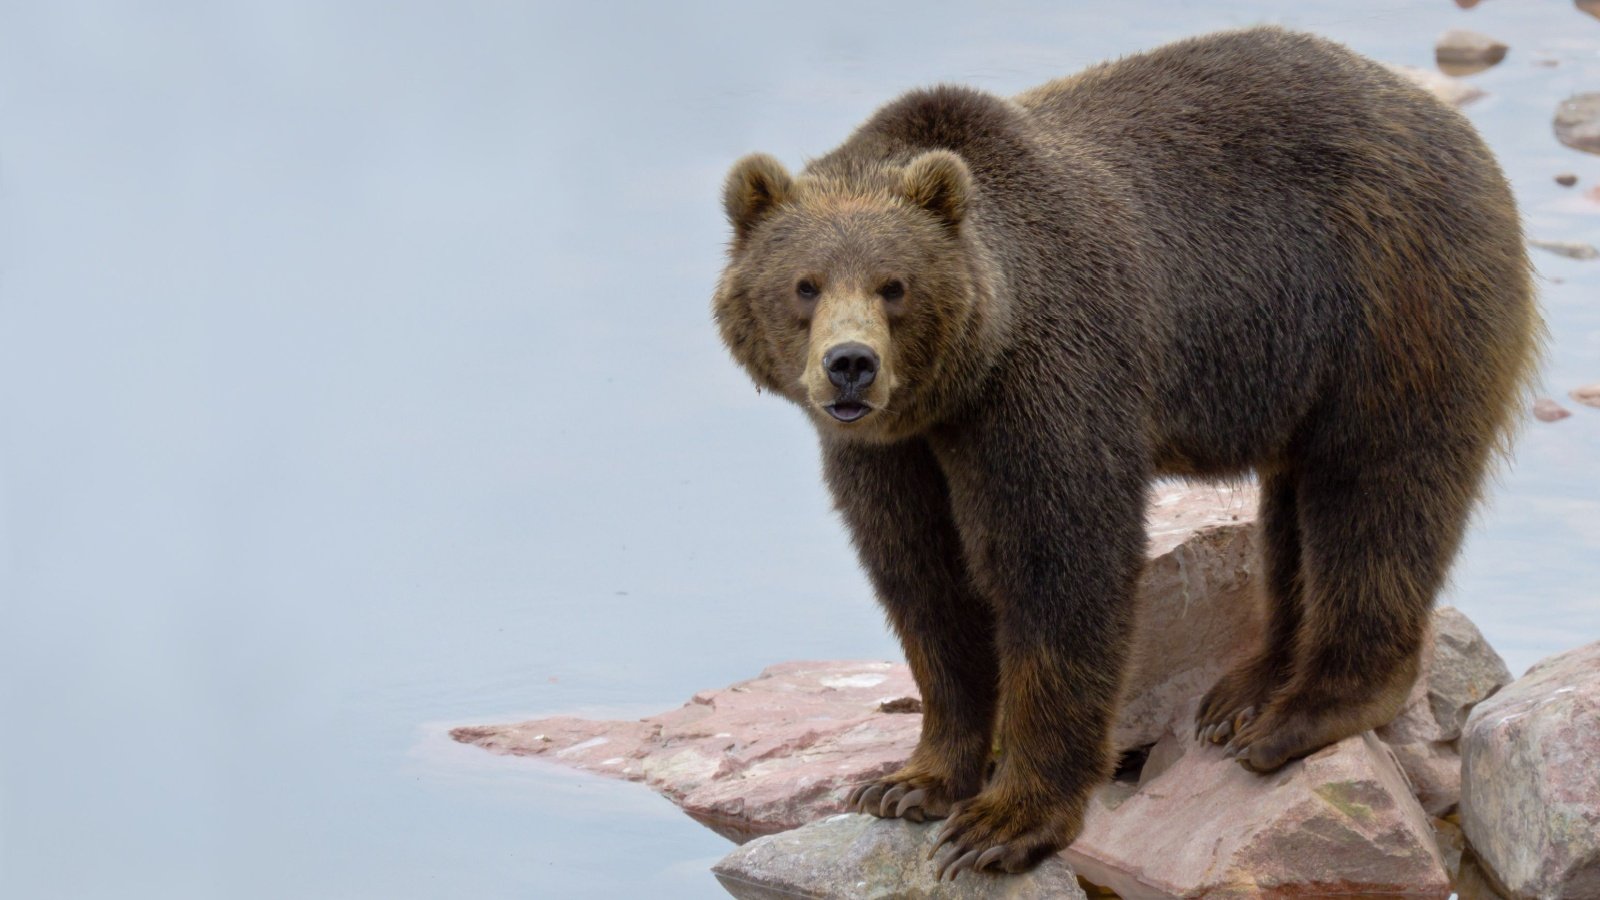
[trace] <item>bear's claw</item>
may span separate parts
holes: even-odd
[[[1066,823],[1071,820],[1065,809],[1042,810],[1020,818],[1004,802],[981,795],[957,805],[926,856],[935,862],[937,880],[952,880],[963,871],[1002,873],[1018,873],[1028,870],[1076,836],[1078,826],[1068,827]]]
[[[900,772],[881,779],[858,785],[847,795],[844,804],[845,811],[867,814],[882,818],[903,818],[917,823],[944,818],[951,808],[951,802],[943,782],[914,773],[901,777]]]

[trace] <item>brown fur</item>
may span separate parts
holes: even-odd
[[[1095,68],[1007,100],[952,86],[913,92],[883,108],[840,147],[792,177],[771,157],[747,157],[730,174],[725,202],[735,235],[714,306],[726,345],[758,383],[802,405],[820,429],[827,481],[925,696],[923,738],[906,769],[857,790],[850,804],[880,815],[947,816],[945,867],[1019,871],[1074,839],[1090,792],[1112,769],[1109,735],[1128,649],[1148,483],[1159,475],[1260,476],[1269,633],[1258,653],[1222,678],[1204,699],[1196,729],[1262,772],[1392,717],[1412,683],[1427,615],[1533,365],[1540,328],[1512,195],[1488,151],[1462,116],[1377,65],[1324,40],[1268,28],[1197,38]],[[843,339],[872,348],[880,375],[858,393],[873,412],[845,425],[827,411],[847,391],[823,363]],[[993,736],[1001,754],[985,779]]]

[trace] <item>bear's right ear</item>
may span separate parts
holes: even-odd
[[[903,175],[903,192],[912,203],[929,211],[945,224],[953,228],[959,225],[964,217],[971,189],[971,176],[965,163],[957,154],[943,150],[932,150],[919,155],[908,164]]]
[[[734,230],[736,243],[745,240],[758,222],[789,195],[792,185],[792,178],[782,164],[772,156],[757,153],[744,157],[734,165],[725,182],[723,199],[725,212]]]

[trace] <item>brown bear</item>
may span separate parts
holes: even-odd
[[[734,235],[713,307],[726,346],[758,384],[801,405],[819,431],[827,483],[916,677],[926,710],[919,745],[903,769],[853,791],[848,806],[883,817],[948,818],[941,835],[940,872],[1023,870],[1076,838],[1090,793],[1114,767],[1110,735],[1134,620],[1148,487],[1155,477],[1259,478],[1269,637],[1204,696],[1196,731],[1260,773],[1392,718],[1413,683],[1426,620],[1531,372],[1541,329],[1513,195],[1484,143],[1461,115],[1379,65],[1325,40],[1272,27],[1184,40],[1004,98],[956,86],[914,91],[883,107],[841,145],[794,176],[768,155],[738,161],[723,197]]]

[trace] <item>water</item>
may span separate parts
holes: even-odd
[[[1193,4],[860,4],[826,0],[782,10],[741,3],[542,8],[527,4],[282,3],[254,5],[0,4],[0,722],[0,895],[11,897],[704,897],[718,892],[705,869],[728,845],[641,787],[561,774],[449,743],[446,727],[561,711],[638,716],[788,659],[898,656],[820,487],[810,428],[787,405],[756,394],[718,346],[706,312],[725,237],[716,197],[727,164],[758,148],[798,166],[902,90],[945,79],[1010,93],[1103,58],[1203,31],[1270,20],[1325,33],[1381,59],[1426,67],[1436,33],[1463,24],[1507,40],[1511,57],[1472,79],[1491,93],[1468,110],[1508,166],[1534,237],[1600,242],[1600,160],[1559,147],[1548,130],[1555,103],[1570,91],[1600,88],[1600,24],[1560,0],[1455,7],[1449,0]],[[1449,597],[1477,620],[1514,668],[1600,635],[1600,412],[1572,405],[1572,419],[1530,427],[1471,539]],[[1600,380],[1600,265],[1537,254],[1551,329],[1550,392]],[[1550,181],[1565,169],[1585,178],[1571,191]]]

